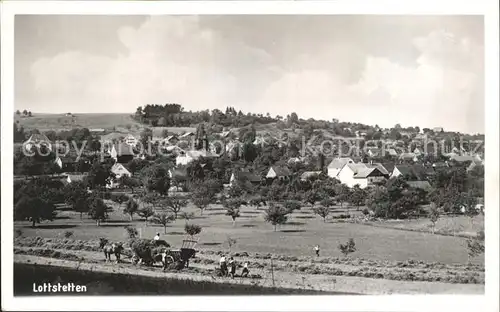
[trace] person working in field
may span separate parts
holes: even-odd
[[[220,259],[219,263],[221,272],[223,276],[227,276],[227,267],[226,258],[223,254],[222,257]]]
[[[248,264],[248,262],[244,262],[242,271],[242,275],[240,276],[244,277],[247,277],[249,273]]]
[[[317,256],[319,256],[320,250],[319,244],[318,246],[317,244],[314,248],[316,255]]]
[[[236,271],[236,263],[233,258],[234,257],[231,257],[229,262],[230,274],[233,279],[234,279],[234,278]]]

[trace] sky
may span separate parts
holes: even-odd
[[[333,119],[390,127],[398,123],[403,126],[440,127],[453,131],[484,133],[484,53],[483,18],[479,16],[392,16],[370,15],[289,15],[111,16],[17,15],[15,21],[15,108],[41,113],[133,113],[137,107],[149,104],[180,103],[186,110],[223,109],[228,106],[247,112],[286,116],[295,111],[300,118]]]

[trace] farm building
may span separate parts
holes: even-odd
[[[135,157],[134,152],[131,146],[127,144],[123,143],[119,143],[112,146],[111,151],[110,153],[112,158],[115,159],[116,162],[121,163],[127,163]]]
[[[351,187],[358,185],[362,188],[364,188],[376,182],[384,181],[386,177],[382,171],[375,166],[371,168],[363,163],[349,163],[344,165],[336,177],[341,183]]]
[[[337,159],[333,159],[331,163],[329,164],[327,168],[327,172],[328,176],[333,178],[337,177],[337,176],[343,167],[347,164],[353,164],[354,162],[355,161],[350,158],[335,158]]]
[[[257,185],[261,183],[262,179],[259,175],[250,172],[238,171],[237,171],[231,174],[229,185],[232,186],[237,182],[240,183],[250,183],[253,185]]]
[[[189,164],[190,163],[195,160],[202,158],[214,158],[218,157],[218,155],[208,151],[202,150],[194,150],[192,151],[188,151],[177,156],[176,159],[176,166],[185,165]]]
[[[290,178],[291,173],[289,169],[285,167],[280,167],[274,166],[276,167],[270,167],[270,168],[266,176],[267,179],[274,179],[285,180]]]

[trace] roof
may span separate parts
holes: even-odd
[[[306,180],[311,177],[317,176],[321,174],[321,171],[308,171],[304,172],[301,176],[301,179],[304,180]]]
[[[470,155],[454,155],[450,157],[450,159],[459,162],[474,161],[475,159],[475,157]]]
[[[350,158],[336,158],[332,160],[328,166],[328,168],[335,169],[340,169],[345,165],[349,163],[354,163],[354,161]]]
[[[397,165],[395,166],[402,175],[408,175],[413,178],[415,178],[418,180],[422,180],[427,176],[433,174],[434,174],[434,172],[433,168],[431,168],[425,167],[419,164],[415,164],[413,165]]]
[[[370,168],[376,168],[382,173],[385,175],[389,175],[389,171],[380,163],[375,163],[371,164],[367,164],[367,167]]]
[[[289,176],[291,173],[289,169],[285,167],[272,167],[269,169],[273,169],[273,170],[276,174],[276,176]]]
[[[196,134],[192,132],[186,132],[186,133],[181,135],[181,136],[179,137],[184,138],[191,136]]]
[[[355,174],[356,174],[361,171],[369,168],[363,163],[350,163],[345,165],[350,168],[354,173]]]
[[[389,174],[393,172],[395,165],[395,163],[393,162],[385,162],[387,163],[383,163],[383,167],[387,170]]]
[[[391,148],[392,149],[388,149],[387,152],[390,156],[397,156],[398,154],[396,150]]]
[[[374,171],[379,169],[373,168],[363,168],[361,169],[360,169],[355,173],[353,177],[356,178],[366,178]]]
[[[188,151],[187,150],[186,155],[194,159],[197,159],[201,157],[217,157],[217,155],[209,151],[203,150],[191,150],[193,151]]]
[[[117,153],[117,156],[134,156],[134,152],[132,147],[130,145],[123,143],[118,143],[120,144],[115,144],[114,147]]]
[[[123,165],[119,163],[115,163],[111,168],[111,171],[116,174],[119,173],[126,173],[130,174],[130,171]]]
[[[34,133],[36,134],[32,134],[28,140],[28,142],[35,142],[37,143],[42,141],[45,142],[50,143],[50,141],[47,137],[46,135],[38,133]]]
[[[263,179],[261,177],[255,174],[250,172],[238,171],[234,173],[234,176],[236,180],[241,181],[246,180],[252,182],[259,182]]]
[[[81,174],[69,174],[67,175],[69,179],[73,182],[79,181],[83,181],[84,179],[87,175]]]
[[[412,159],[416,157],[417,156],[413,153],[403,153],[398,157],[401,159]]]
[[[187,169],[183,167],[179,167],[172,170],[169,170],[171,178],[174,178],[178,180],[183,180],[187,179],[188,173],[187,174]]]
[[[409,186],[413,188],[417,188],[419,189],[426,190],[426,191],[431,189],[432,188],[431,184],[427,181],[409,181],[407,182],[408,186]]]

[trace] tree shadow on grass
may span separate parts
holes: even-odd
[[[286,222],[286,225],[294,225],[298,226],[301,225],[305,225],[305,223],[303,222],[289,221],[291,222]]]
[[[243,225],[240,226],[246,228],[251,228],[255,227],[255,225],[249,224],[245,224]]]
[[[295,233],[306,232],[306,230],[300,229],[283,229],[285,230],[280,230],[280,232],[289,233]]]
[[[294,216],[295,218],[304,219],[314,219],[315,217],[316,216],[311,216],[308,215],[304,216]]]
[[[204,242],[206,243],[202,243],[201,245],[208,246],[216,246],[221,245],[221,243],[213,242]]]
[[[182,232],[169,232],[165,235],[183,235],[186,233]]]
[[[76,225],[66,224],[56,225],[52,224],[49,224],[45,225],[36,225],[35,229],[65,229],[74,228],[78,226]],[[24,228],[33,228],[30,226],[24,226]]]
[[[71,219],[70,217],[66,216],[56,216],[55,219],[58,220],[66,220]]]
[[[105,223],[101,223],[99,227],[125,227],[133,225],[129,223],[120,223],[122,224],[114,223],[116,224],[110,223],[112,224]]]

